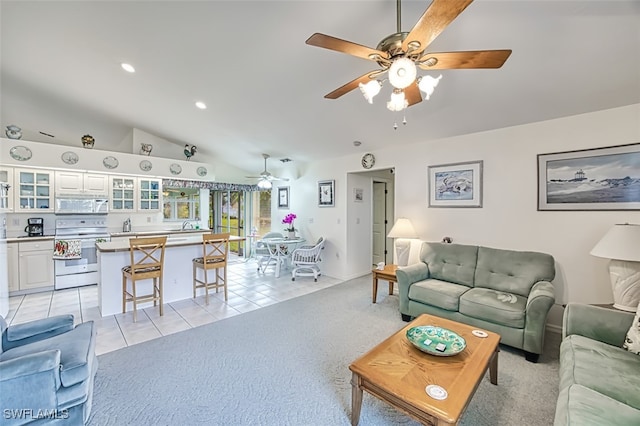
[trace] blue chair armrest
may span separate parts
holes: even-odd
[[[61,315],[20,324],[9,326],[2,337],[2,347],[4,351],[8,350],[12,348],[48,338],[70,331],[74,328],[74,318],[72,314]]]

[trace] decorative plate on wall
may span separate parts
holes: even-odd
[[[197,174],[202,177],[207,175],[208,172],[206,168],[204,167],[198,167],[197,170]]]
[[[174,163],[170,165],[170,172],[174,175],[179,175],[182,171],[181,165]]]
[[[62,161],[67,164],[72,165],[76,164],[79,160],[78,156],[75,152],[69,151],[65,152],[61,155],[61,157]]]
[[[139,166],[142,171],[150,171],[152,168],[152,163],[148,160],[144,160],[139,163]]]
[[[105,168],[110,169],[114,169],[118,167],[119,163],[119,162],[115,157],[111,156],[108,156],[103,159],[103,164]]]
[[[14,159],[20,161],[26,161],[32,158],[32,151],[28,148],[24,146],[15,146],[10,149],[10,156]]]

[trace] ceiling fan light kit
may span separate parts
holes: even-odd
[[[373,104],[373,98],[380,92],[383,82],[375,78],[388,71],[388,80],[394,88],[386,107],[395,113],[422,101],[421,91],[428,101],[443,75],[434,78],[429,75],[417,76],[417,67],[424,70],[447,69],[475,69],[500,68],[511,54],[511,50],[494,50],[426,53],[426,49],[440,34],[474,0],[433,0],[410,32],[401,32],[401,0],[397,0],[397,32],[386,37],[379,43],[376,49],[315,32],[306,42],[307,44],[347,54],[378,63],[380,69],[368,72],[326,95],[325,98],[336,99],[358,87],[367,101]]]
[[[272,181],[288,181],[288,178],[281,178],[273,176],[267,169],[267,161],[271,156],[267,154],[262,154],[264,161],[264,169],[259,176],[246,176],[247,178],[258,179],[257,186],[261,189],[272,189]],[[290,161],[290,159],[285,159]],[[286,161],[280,160],[284,162]]]

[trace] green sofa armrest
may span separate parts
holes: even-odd
[[[523,347],[524,350],[535,354],[541,354],[543,349],[544,337],[547,316],[551,308],[555,301],[554,287],[552,283],[548,281],[539,281],[534,284],[528,297],[525,316],[526,320],[525,325]]]
[[[408,295],[410,286],[414,283],[427,279],[430,275],[428,265],[424,261],[404,267],[397,268],[396,275],[399,292],[399,305],[401,314],[408,314],[408,306],[409,300]]]
[[[20,346],[49,338],[70,331],[74,328],[74,318],[72,314],[67,314],[31,321],[26,323],[13,325],[8,327],[2,337],[2,347],[4,351]]]
[[[584,304],[574,303],[569,303],[566,308],[563,317],[563,338],[573,334],[579,335],[611,345],[621,347],[634,317],[634,313],[622,311]]]

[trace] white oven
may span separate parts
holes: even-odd
[[[79,218],[56,220],[56,233],[54,243],[55,289],[61,289],[96,284],[98,283],[98,268],[96,242],[109,240],[106,225],[106,219],[92,217],[88,218]]]

